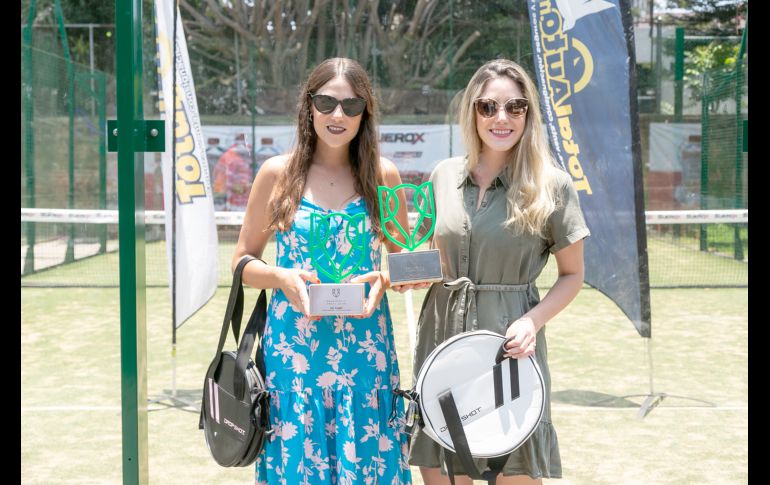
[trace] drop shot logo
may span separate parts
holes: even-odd
[[[224,418],[224,423],[229,427],[243,436],[245,436],[245,430],[239,427],[230,421],[226,418]]]
[[[461,416],[461,421],[464,422],[469,418],[477,416],[480,412],[482,408],[480,407],[479,407],[475,409],[466,414]],[[440,432],[443,432],[447,430],[447,426],[446,425],[440,428]]]

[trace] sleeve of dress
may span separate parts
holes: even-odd
[[[557,208],[549,218],[546,230],[547,245],[549,252],[554,253],[572,244],[589,236],[590,232],[586,224],[580,207],[578,195],[570,176],[565,173],[558,180]]]

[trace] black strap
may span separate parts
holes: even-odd
[[[260,344],[264,333],[266,321],[266,293],[263,288],[260,293],[256,304],[244,333],[237,351],[236,362],[234,370],[234,393],[237,398],[243,400],[245,396],[246,388],[246,383],[244,380],[246,375],[246,371],[255,342],[258,334]],[[264,375],[264,369],[260,369],[261,375]],[[257,344],[257,355],[262,353],[258,351],[259,346]]]
[[[240,326],[242,318],[243,311],[244,297],[244,293],[243,288],[241,283],[238,289],[238,293],[233,310],[233,314],[231,319],[232,323],[232,328],[234,337],[236,344],[238,344],[240,332]]]
[[[495,362],[496,364],[500,364],[507,356],[505,355],[507,351],[505,348],[505,344],[506,344],[514,339],[515,339],[515,335],[514,337],[510,337],[506,338],[498,350],[498,351],[495,358]]]
[[[510,379],[510,386],[511,400],[517,399],[520,395],[518,368],[518,359],[509,358],[504,354],[506,353],[505,344],[514,339],[516,337],[507,337],[498,350],[495,360],[496,364],[493,368],[494,387],[496,408],[502,405],[502,375],[500,363],[507,357],[509,361]]]
[[[244,295],[242,281],[242,275],[245,265],[254,260],[264,261],[249,255],[244,255],[238,263],[234,272],[229,296],[216,353],[212,365],[216,361],[215,369],[219,366],[228,330],[232,323],[233,333],[237,344],[238,344],[244,301]],[[254,345],[256,335],[263,336],[266,317],[266,295],[265,290],[261,290],[258,300],[244,334],[244,341],[240,342],[237,356],[241,357],[241,349],[244,349],[246,357],[242,370],[244,371],[248,362],[248,357]],[[241,391],[236,394],[242,399],[244,390],[244,383],[239,379],[234,379],[235,390]],[[203,430],[203,418],[204,408],[202,404],[200,416],[199,428]],[[240,359],[236,358],[236,374],[240,364]],[[261,370],[264,376],[264,365]],[[252,334],[247,338],[247,334]],[[259,318],[260,314],[264,317]]]
[[[240,325],[242,316],[243,303],[244,297],[242,283],[242,273],[245,265],[256,258],[249,255],[245,255],[240,260],[233,274],[233,279],[221,331],[215,358],[219,357],[224,347],[228,329],[232,323],[236,343],[238,342]]]
[[[519,382],[518,367],[519,369],[518,363],[519,363],[518,359],[514,359],[510,358],[509,361],[510,386],[511,400],[512,401],[516,399],[520,396]]]
[[[497,477],[502,468],[496,470],[488,469],[483,472],[479,472],[473,461],[458,411],[451,390],[449,390],[439,396],[439,403],[456,452],[452,453],[445,449],[445,460],[450,481],[454,485],[454,476],[452,462],[452,457],[456,454],[463,466],[465,472],[471,479],[486,480],[489,485],[494,485]]]
[[[453,456],[457,455],[465,470],[467,475],[473,479],[486,480],[489,485],[495,485],[497,475],[501,472],[505,464],[506,459],[488,461],[488,469],[483,472],[479,472],[473,461],[455,402],[450,389],[443,394],[439,396],[439,401],[447,427],[454,445],[455,453],[445,449],[445,461],[451,484],[455,485],[452,461]],[[505,339],[497,352],[493,369],[493,374],[495,409],[503,405],[502,361],[507,358],[505,344],[516,337],[510,337]],[[518,360],[508,358],[510,374],[511,394],[511,400],[518,398],[520,394],[518,372]]]
[[[445,461],[447,472],[451,485],[455,485],[454,476],[454,471],[453,467],[452,460],[454,453],[452,453],[448,450],[444,448],[445,456]]]
[[[497,476],[502,470],[509,455],[505,455],[501,457],[496,458],[502,460],[499,464],[490,465],[490,469],[485,474],[488,485],[495,485]],[[448,475],[451,485],[455,485],[454,478],[454,471],[452,462],[452,458],[455,454],[445,449],[445,461]],[[492,463],[491,459],[488,463]]]
[[[503,394],[502,371],[501,364],[495,364],[493,367],[493,380],[494,388],[495,410],[503,405],[503,399],[502,392]]]
[[[252,410],[250,415],[250,419],[256,428],[266,430],[266,434],[272,434],[273,430],[270,426],[269,419],[269,391],[262,389],[256,395],[252,405]]]

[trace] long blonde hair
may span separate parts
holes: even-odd
[[[542,236],[547,219],[556,208],[558,203],[555,187],[555,176],[558,169],[543,131],[538,93],[534,84],[523,68],[514,62],[506,59],[496,59],[486,63],[477,70],[471,78],[460,102],[459,121],[463,139],[467,152],[469,170],[473,170],[479,162],[479,155],[482,149],[482,142],[477,131],[474,101],[480,97],[488,80],[496,78],[509,78],[519,86],[523,95],[529,102],[524,131],[520,140],[512,149],[505,173],[510,183],[507,195],[507,218],[504,222],[505,226],[528,232],[535,235]]]
[[[314,129],[311,113],[310,94],[314,94],[324,85],[337,76],[345,77],[356,95],[366,100],[366,105],[358,132],[349,145],[350,163],[354,178],[356,191],[362,195],[368,209],[373,231],[381,241],[384,237],[380,222],[377,187],[383,184],[380,166],[376,109],[376,99],[373,93],[371,84],[365,70],[355,60],[344,58],[333,58],[322,61],[311,73],[307,81],[300,90],[298,99],[297,130],[297,140],[295,148],[288,161],[271,201],[272,213],[270,228],[282,231],[287,230],[291,225],[302,196],[317,141],[317,135]]]

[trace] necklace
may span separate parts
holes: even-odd
[[[324,178],[326,178],[328,183],[330,187],[334,187],[341,175],[337,175],[337,176],[332,178],[326,173],[324,173]],[[328,170],[325,167],[323,170],[325,172]]]

